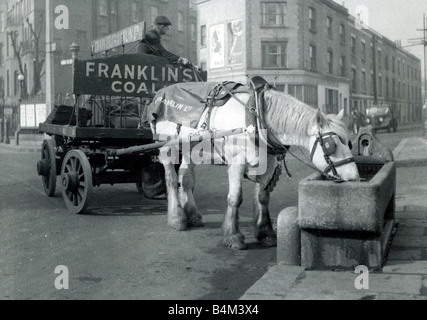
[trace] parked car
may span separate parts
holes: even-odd
[[[377,105],[366,110],[366,125],[371,125],[375,132],[381,129],[386,129],[389,133],[393,129],[394,132],[397,132],[398,126],[398,118],[396,114],[392,110],[389,105],[383,104],[385,105]]]

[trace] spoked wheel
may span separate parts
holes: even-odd
[[[83,213],[89,204],[89,197],[93,189],[92,180],[92,173],[91,166],[85,154],[79,150],[71,150],[66,155],[63,161],[61,170],[62,192],[63,198],[67,207],[70,212],[77,214]]]
[[[55,144],[54,140],[44,140],[42,147],[41,160],[37,164],[37,169],[38,173],[42,178],[43,185],[45,192],[48,197],[52,197],[55,195],[56,187],[57,170],[56,167],[56,159]]]

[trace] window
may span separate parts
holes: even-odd
[[[393,79],[392,82],[392,95],[394,99],[396,96],[396,90],[395,92],[396,87],[395,83],[395,79]]]
[[[338,101],[338,91],[336,90],[329,89],[325,89],[326,107],[326,113],[329,114],[338,114],[339,110]]]
[[[289,86],[288,84],[288,94],[305,103],[313,107],[313,108],[317,108],[318,106],[318,90],[317,86],[307,85],[294,84],[290,84]]]
[[[132,18],[134,22],[138,22],[140,21],[139,14],[138,2],[137,1],[133,1],[132,4]]]
[[[182,12],[178,12],[178,20],[177,29],[180,31],[184,31],[184,16]]]
[[[378,92],[379,96],[382,96],[383,94],[383,82],[381,74],[378,78]]]
[[[285,90],[285,85],[283,84],[276,84],[275,86],[278,91],[280,92],[284,92]]]
[[[3,77],[0,76],[0,98],[4,98],[5,94],[5,83]]]
[[[328,16],[326,21],[327,27],[327,33],[328,37],[332,37],[332,18]]]
[[[263,2],[265,3],[261,3],[262,21],[262,25],[267,26],[285,26],[286,24],[286,3],[284,2],[276,2],[272,3],[268,2]]]
[[[262,42],[262,68],[287,68],[287,42]]]
[[[381,69],[382,67],[382,55],[381,50],[378,50],[378,68]]]
[[[386,53],[384,60],[385,58],[385,69],[388,70],[389,70],[389,58],[387,54]]]
[[[288,94],[292,96],[305,103],[314,108],[318,108],[317,101],[317,86],[304,85],[298,84],[291,84],[289,85],[288,86]]]
[[[353,55],[356,55],[356,39],[353,35],[351,38],[351,51]]]
[[[310,65],[310,69],[311,71],[315,71],[317,70],[316,57],[316,47],[312,45],[310,45],[309,48]]]
[[[191,31],[191,39],[192,41],[196,41],[197,40],[197,36],[196,25],[195,23],[191,23],[191,27],[190,25]]]
[[[392,72],[395,73],[395,57],[392,57]]]
[[[340,24],[340,40],[341,44],[345,44],[346,40],[345,42],[345,26],[344,24]]]
[[[341,56],[340,61],[340,75],[344,77],[345,75],[346,77],[346,58],[345,56]]]
[[[365,61],[366,59],[366,44],[363,40],[361,44],[361,49],[362,61]]]
[[[0,11],[0,32],[4,32],[4,12],[2,11]]]
[[[333,73],[333,52],[330,50],[328,50],[327,53],[328,72],[331,74]]]
[[[353,91],[356,91],[357,89],[357,73],[356,69],[352,69],[352,87]]]
[[[304,85],[304,102],[309,105],[313,107],[313,108],[317,108],[318,106],[318,92],[317,86]]]
[[[386,84],[386,98],[389,98],[389,79],[390,78],[386,77],[385,86]]]
[[[301,101],[303,101],[303,86],[301,85],[288,85],[288,94],[292,96]]]
[[[3,65],[4,60],[3,51],[4,44],[2,43],[0,43],[0,66]]]
[[[107,16],[108,12],[107,0],[99,0],[99,15],[103,16]]]
[[[206,39],[207,41],[207,32],[206,25],[202,25],[200,31],[200,36],[201,34],[200,42],[201,40],[200,44],[203,48],[204,47],[207,45]]]
[[[315,9],[310,7],[309,10],[309,30],[313,32],[316,32],[316,11]]]
[[[364,71],[362,71],[362,83],[363,93],[366,93],[367,89],[367,83],[366,72]]]
[[[82,47],[80,48],[85,48],[89,47],[88,39],[87,36],[87,32],[82,30],[77,30],[76,35],[76,43],[77,43]]]
[[[150,8],[150,12],[151,24],[154,25],[155,18],[158,16],[159,16],[159,8],[156,6],[151,6]]]
[[[110,1],[110,13],[112,14],[116,14],[117,12],[117,2],[114,0],[112,1]]]

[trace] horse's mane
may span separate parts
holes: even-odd
[[[265,119],[267,124],[272,132],[278,134],[301,135],[307,135],[309,130],[314,126],[316,126],[316,120],[317,110],[293,97],[287,94],[274,90],[266,90],[264,94],[265,103]],[[337,116],[332,114],[328,115],[322,114],[325,120],[322,129],[323,132],[330,131],[334,132],[346,142],[348,141],[348,134],[344,124]]]

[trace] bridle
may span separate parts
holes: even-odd
[[[336,133],[332,132],[323,133],[319,132],[316,136],[316,140],[311,151],[310,158],[313,163],[313,158],[319,144],[322,148],[324,158],[328,166],[326,167],[324,171],[318,170],[321,174],[330,179],[336,182],[343,182],[342,178],[338,174],[336,168],[350,163],[355,162],[354,157],[347,158],[336,162],[333,162],[330,157],[336,150],[337,147],[333,137],[334,136],[340,137]],[[330,175],[330,171],[332,171],[332,176]]]

